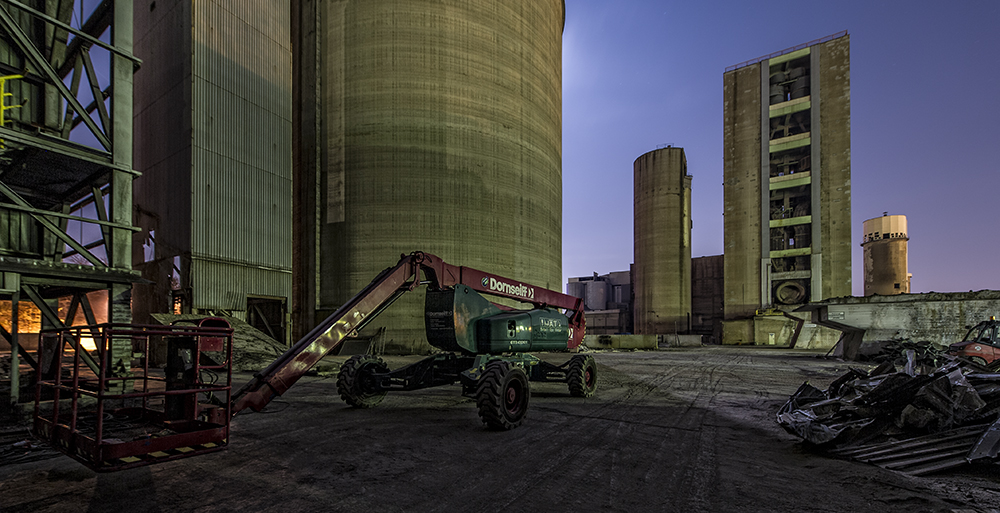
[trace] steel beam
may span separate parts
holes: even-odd
[[[112,18],[111,14],[112,4],[112,0],[103,0],[93,11],[90,17],[82,24],[81,31],[94,37],[100,37],[106,29],[110,26]],[[75,38],[67,47],[66,60],[59,70],[59,76],[64,77],[69,73],[70,63],[80,51],[84,51],[88,48],[85,44],[85,40],[81,38]]]
[[[133,76],[135,69],[131,61],[118,55],[113,55],[111,73],[113,94],[111,98],[111,140],[115,143],[111,153],[114,167],[111,173],[109,191],[109,220],[120,225],[131,225],[133,204],[132,193],[132,185],[133,175],[122,169],[132,170],[133,160]],[[134,24],[133,15],[134,3],[129,1],[115,1],[112,26],[112,44],[128,53],[132,53]],[[131,252],[132,236],[129,231],[112,228],[111,239],[105,247],[108,254],[108,265],[117,268],[131,268]],[[116,322],[122,321],[113,317],[109,310],[109,321]],[[115,301],[114,297],[108,300]]]
[[[48,79],[48,83],[54,85],[67,102],[78,112],[86,112],[76,96],[72,95],[70,91],[52,67],[40,53],[27,36],[15,22],[5,7],[0,4],[0,25],[14,41],[19,49],[37,69]],[[83,116],[84,122],[104,148],[111,150],[111,143],[108,137],[99,129],[94,121],[87,116]]]
[[[103,267],[107,265],[102,262],[79,243],[61,230],[45,217],[41,214],[33,213],[29,213],[34,219],[46,229],[75,250],[85,258],[92,264],[99,267]],[[0,181],[0,193],[8,197],[18,205],[24,208],[32,208],[28,203],[17,195],[14,191]],[[45,211],[47,216],[49,211]]]
[[[123,225],[109,221],[105,219],[93,219],[57,212],[39,209],[32,207],[6,203],[0,203],[0,209],[4,208],[23,212],[27,213],[77,221],[99,225],[104,229],[109,227],[128,230],[136,232],[140,231],[140,228],[129,225]],[[101,208],[103,211],[103,202]]]
[[[11,387],[10,405],[15,405],[19,403],[20,391],[20,386],[19,382],[20,378],[19,372],[20,360],[19,358],[21,350],[18,338],[19,328],[18,318],[20,294],[19,290],[13,293],[12,298],[10,343],[11,347],[10,377]]]
[[[19,355],[19,358],[25,362],[36,371],[38,370],[38,363],[19,342],[17,346],[17,351]],[[0,325],[0,337],[1,337],[9,342],[13,349],[14,345],[12,342],[13,334],[8,332]]]
[[[59,328],[68,327],[59,317],[57,312],[53,310],[50,306],[33,286],[28,284],[22,284],[21,290],[23,290],[40,310],[44,318],[48,320],[54,327]],[[81,360],[96,374],[100,374],[99,367],[97,363],[89,353],[77,343]]]
[[[0,271],[21,274],[22,282],[29,281],[45,285],[56,285],[74,288],[105,289],[109,283],[149,283],[142,278],[139,273],[130,269],[114,269],[106,267],[95,267],[90,265],[72,264],[27,258],[0,256]]]
[[[77,36],[84,40],[130,60],[138,66],[142,61],[134,56],[106,43],[84,31],[76,29],[71,26],[15,0],[7,0],[12,7],[28,12],[37,17],[51,24]]]
[[[108,112],[104,102],[104,95],[97,78],[89,52],[81,52],[80,57],[84,65],[94,102],[93,103],[98,113],[104,133],[109,133],[110,124],[110,120]],[[89,109],[81,113],[81,117],[89,117]]]
[[[22,145],[35,147],[72,157],[86,162],[113,167],[109,153],[98,150],[63,139],[52,137],[47,137],[43,134],[35,136],[16,131],[8,128],[0,127],[0,138],[10,142],[15,142]]]

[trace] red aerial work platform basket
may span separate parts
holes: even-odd
[[[42,333],[43,362],[37,379],[33,430],[36,435],[98,472],[117,470],[220,450],[227,447],[231,415],[231,367],[233,330],[225,320],[210,317],[194,325],[148,326],[107,324],[51,330]],[[93,339],[94,350],[88,351],[83,345]]]

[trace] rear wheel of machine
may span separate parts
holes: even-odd
[[[595,394],[597,387],[597,370],[595,361],[590,355],[576,355],[571,358],[567,372],[567,381],[570,394],[575,397],[591,397]]]
[[[510,430],[520,425],[524,420],[528,406],[530,395],[529,381],[524,371],[519,367],[503,361],[496,361],[488,364],[477,385],[476,398],[479,416],[489,429],[496,430]]]
[[[984,358],[977,356],[973,356],[968,359],[975,363],[984,366],[988,365],[987,364],[986,360]]]
[[[337,388],[341,398],[352,407],[361,408],[372,408],[381,403],[387,392],[383,390],[378,390],[373,374],[389,372],[388,366],[379,357],[368,355],[354,355],[342,365],[337,377]]]

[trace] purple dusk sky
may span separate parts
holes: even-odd
[[[692,177],[692,257],[723,253],[722,125],[723,75],[725,67],[845,30],[851,35],[852,230],[854,295],[863,294],[862,221],[886,213],[907,215],[909,234],[909,263],[913,292],[1000,289],[1000,170],[996,156],[1000,141],[1000,4],[995,0],[942,2],[919,0],[810,2],[746,1],[669,2],[660,0],[567,0],[563,52],[563,273],[565,278],[627,269],[633,258],[633,162],[639,155],[667,144],[684,148]]]

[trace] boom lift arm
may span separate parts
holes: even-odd
[[[481,293],[532,304],[535,309],[548,307],[563,309],[569,318],[569,338],[566,348],[573,349],[581,344],[585,330],[583,299],[515,281],[471,268],[447,264],[435,255],[416,251],[409,255],[403,255],[396,265],[383,271],[367,286],[262,371],[233,396],[231,414],[235,415],[247,408],[259,412],[275,397],[283,394],[328,353],[350,336],[356,336],[358,332],[403,294],[425,284],[437,291],[462,284]],[[421,281],[421,270],[426,280]]]

